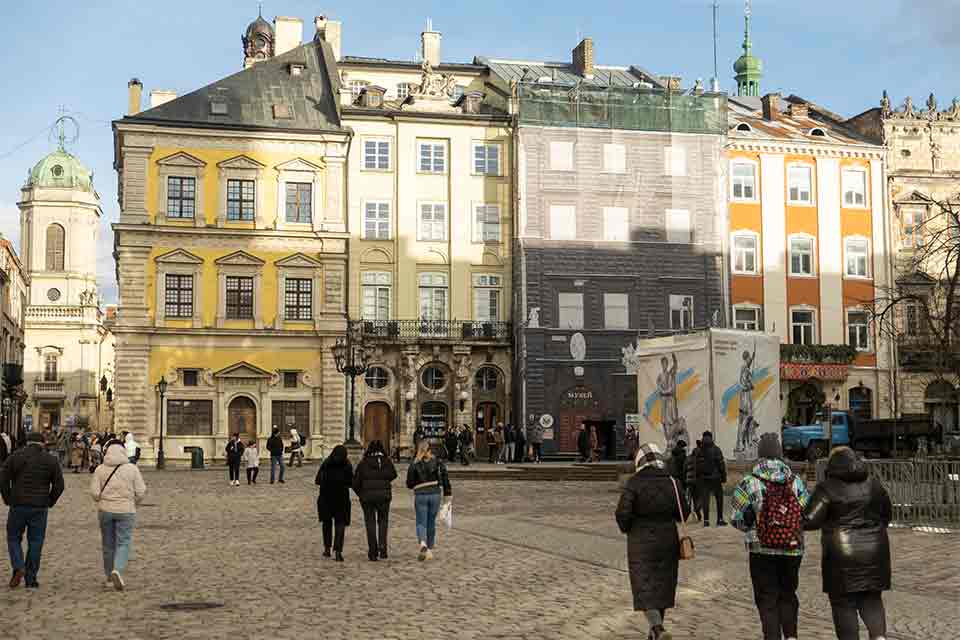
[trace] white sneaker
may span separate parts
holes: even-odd
[[[112,571],[110,578],[116,591],[124,591],[125,585],[121,575],[116,570]]]

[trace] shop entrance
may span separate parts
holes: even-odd
[[[390,438],[392,430],[392,412],[388,404],[384,402],[372,402],[367,404],[364,410],[362,437],[364,447],[375,440],[379,440],[384,446],[387,452],[390,453]]]
[[[596,429],[598,442],[599,456],[601,460],[616,460],[616,421],[612,420],[587,420],[586,425],[588,430],[592,427]]]
[[[588,422],[596,423],[600,417],[599,402],[595,400],[593,390],[582,385],[568,389],[562,396],[558,432],[558,451],[562,453],[577,453],[577,446],[578,428],[581,423]]]
[[[489,454],[486,439],[486,430],[495,428],[500,418],[499,406],[493,402],[485,402],[477,405],[475,429],[474,430],[474,442],[477,459],[482,460],[487,458]]]

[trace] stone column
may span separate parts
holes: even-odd
[[[151,448],[155,450],[157,445],[156,438],[159,434],[158,427],[158,404],[153,382],[148,379],[150,349],[146,337],[129,333],[117,332],[116,357],[114,419],[116,432],[128,431],[133,433],[145,451]]]
[[[147,246],[121,246],[117,249],[117,270],[120,307],[117,322],[119,326],[144,326],[148,324],[148,309],[146,297],[146,277],[147,261],[151,248]],[[123,232],[119,232],[119,240],[123,240]]]
[[[147,189],[148,159],[154,148],[145,146],[141,147],[124,146],[122,150],[122,190],[120,222],[126,224],[145,224],[148,220],[148,211],[146,199]]]

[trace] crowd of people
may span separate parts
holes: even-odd
[[[428,438],[424,430],[418,426],[413,435],[413,450],[416,451],[421,441],[427,440],[439,456],[450,462],[460,461],[465,467],[478,459],[477,447],[479,438],[487,453],[487,463],[492,464],[542,463],[542,451],[544,435],[544,427],[539,424],[533,424],[526,427],[519,427],[509,423],[499,422],[489,427],[478,429],[475,437],[474,430],[466,424],[448,427],[438,438]]]

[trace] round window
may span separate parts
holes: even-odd
[[[63,167],[60,165],[54,165],[51,171],[54,176],[58,178],[62,176],[63,174]]]
[[[482,392],[491,392],[496,390],[498,382],[498,371],[490,367],[483,367],[476,373],[475,378],[476,385]]]
[[[386,387],[389,381],[389,375],[386,369],[375,365],[374,367],[369,368],[365,375],[365,381],[368,387],[372,389],[382,389]]]
[[[56,288],[52,288],[47,291],[47,296],[49,300],[54,302],[59,300],[61,296],[60,290]]]
[[[421,380],[424,387],[433,391],[437,391],[443,388],[446,382],[446,377],[443,371],[438,366],[431,366],[424,369],[421,375]]]

